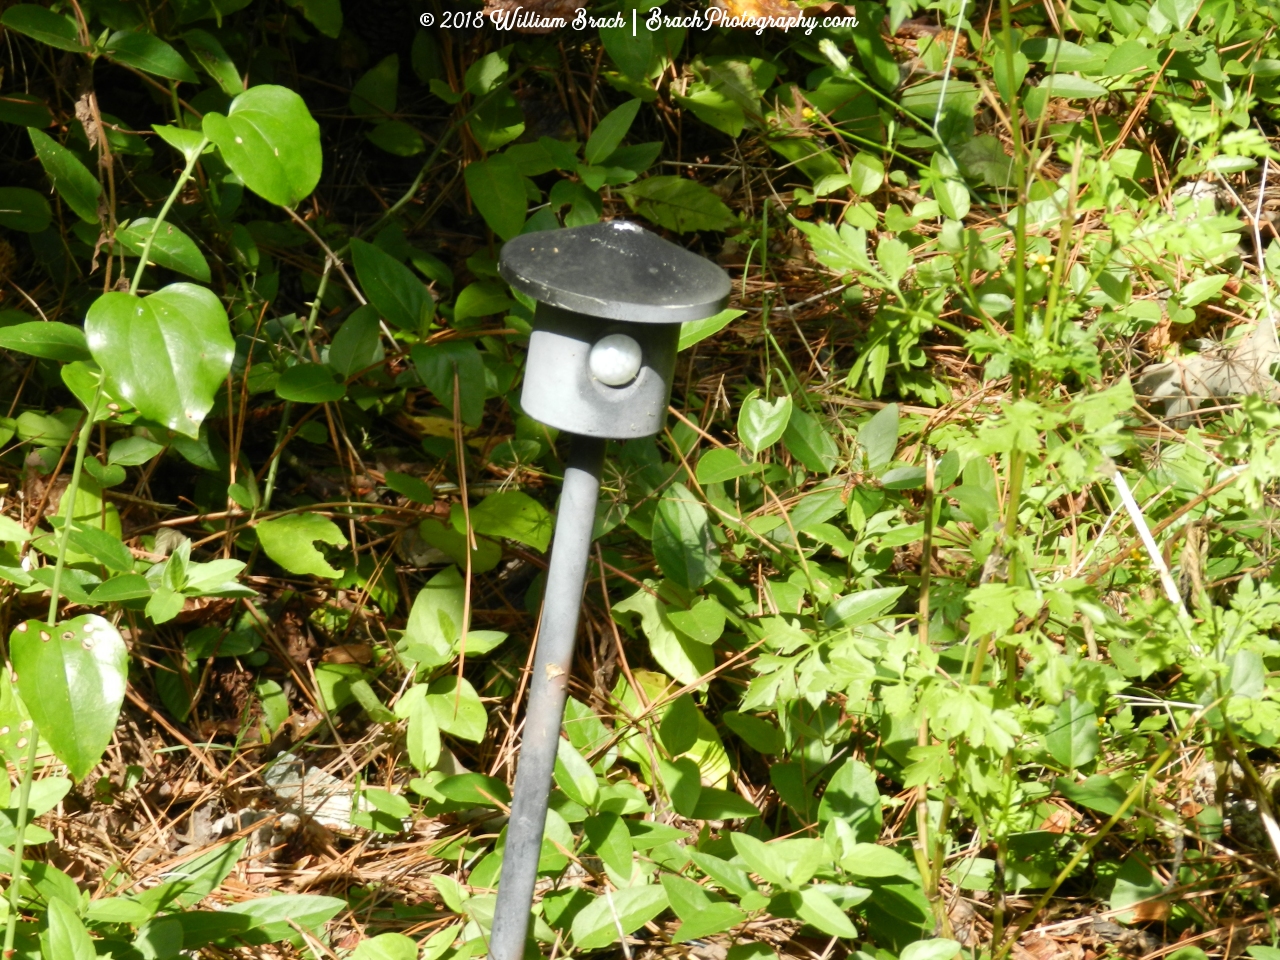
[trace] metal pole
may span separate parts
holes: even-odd
[[[594,522],[606,440],[574,435],[564,479],[538,634],[536,657],[528,688],[529,696],[489,949],[490,960],[522,960],[526,937],[567,690]]]

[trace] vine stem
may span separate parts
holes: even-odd
[[[23,862],[25,831],[38,748],[39,732],[33,722],[28,732],[27,754],[20,785],[17,812],[17,835],[14,843],[9,892],[9,904],[2,957],[7,960],[13,956],[23,876]],[[102,384],[100,380],[85,416],[79,425],[76,452],[71,479],[62,499],[68,506],[59,535],[58,551],[52,584],[47,626],[52,630],[56,622],[62,574],[65,566],[70,534],[74,521],[76,499],[93,424],[102,392]]]
[[[191,151],[186,164],[174,187],[154,221],[150,232],[143,246],[137,268],[129,290],[130,295],[136,295],[155,239],[173,204],[189,178],[199,157],[210,141],[206,138],[202,138],[197,148]]]

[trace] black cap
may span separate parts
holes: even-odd
[[[665,240],[629,221],[617,220],[573,228],[536,232],[516,237],[502,247],[499,266],[500,275],[517,290],[537,300],[565,310],[603,318],[640,323],[677,323],[709,318],[724,308],[730,292],[730,279],[726,272],[709,260]]]

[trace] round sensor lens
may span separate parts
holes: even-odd
[[[620,387],[630,383],[638,375],[642,362],[642,351],[640,345],[631,337],[624,334],[612,334],[601,339],[592,347],[589,357],[589,368],[592,375],[601,382],[612,387]]]

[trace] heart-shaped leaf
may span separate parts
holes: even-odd
[[[228,165],[250,189],[272,203],[292,207],[312,192],[319,180],[322,164],[318,125],[297,93],[282,86],[262,85],[251,88],[235,98],[227,115],[211,112],[204,114],[203,125],[204,134],[217,145]]]
[[[752,453],[757,453],[777,442],[782,436],[789,422],[793,405],[791,397],[779,397],[771,402],[759,397],[751,397],[744,401],[739,414],[738,431],[743,442]]]
[[[106,292],[88,310],[85,327],[90,351],[116,392],[124,396],[142,415],[194,439],[205,416],[212,407],[215,394],[227,375],[235,350],[226,313],[219,299],[206,288],[187,283],[174,283],[145,298],[122,292]]]
[[[287,514],[275,520],[261,521],[256,528],[260,544],[269,557],[291,572],[333,578],[340,576],[342,572],[330,566],[314,544],[317,540],[333,546],[345,546],[348,541],[337,525],[327,518],[311,513]]]
[[[120,635],[108,620],[90,613],[50,628],[36,619],[20,623],[11,634],[10,649],[20,694],[39,732],[76,780],[81,780],[97,765],[110,741],[124,697],[127,678],[128,652]]]

